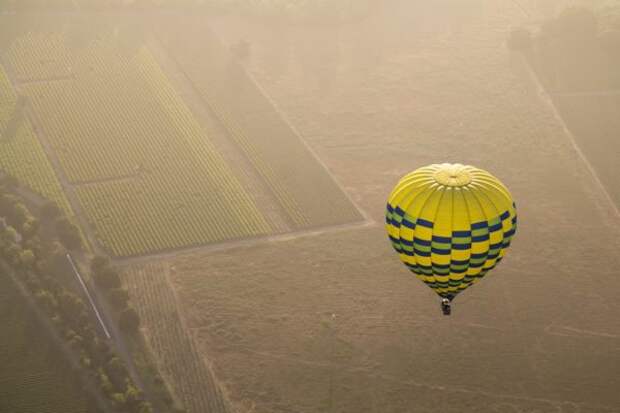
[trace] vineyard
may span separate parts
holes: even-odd
[[[47,157],[37,137],[29,120],[25,115],[23,105],[18,105],[18,98],[2,66],[0,66],[0,169],[13,176],[22,184],[30,188],[35,192],[54,201],[66,211],[71,216],[71,210],[62,190],[52,166]]]
[[[295,229],[338,224],[362,220],[361,215],[330,175],[304,144],[296,133],[242,67],[236,63],[215,37],[201,26],[197,28],[185,27],[183,31],[169,31],[165,39],[168,51],[178,63],[206,103],[227,128],[231,137],[246,155],[252,165],[269,187],[288,216]],[[200,43],[190,42],[191,37],[204,39]]]
[[[85,399],[82,392],[76,384],[68,380],[67,367],[51,345],[46,344],[47,338],[37,325],[38,321],[29,311],[12,282],[5,273],[0,272],[0,318],[2,322],[2,338],[0,345],[0,404],[0,412],[39,413],[86,413],[94,411]]]
[[[132,32],[130,41],[103,22],[88,35],[67,24],[68,29],[48,28],[17,34],[0,56],[12,78],[21,100],[17,99],[6,75],[2,79],[2,88],[10,99],[3,99],[2,117],[7,118],[17,111],[11,108],[23,106],[30,117],[24,117],[16,140],[2,142],[15,147],[0,154],[1,165],[41,193],[69,208],[51,166],[75,196],[73,200],[93,229],[95,237],[108,253],[117,256],[133,256],[171,249],[360,221],[362,216],[334,180],[242,68],[231,61],[227,53],[210,33],[200,33],[205,40],[200,59],[181,51],[173,57],[198,99],[225,131],[224,143],[208,135],[205,127],[165,72],[146,41]],[[229,145],[237,155],[233,156],[222,151],[222,145]],[[175,39],[183,43],[192,32],[188,30]],[[256,178],[265,189],[258,193],[252,180]]]
[[[215,382],[213,375],[202,359],[188,333],[184,328],[178,315],[174,297],[166,278],[164,263],[158,263],[139,268],[134,268],[128,271],[124,278],[124,282],[128,289],[133,303],[137,307],[147,339],[158,362],[161,373],[169,382],[178,398],[189,412],[201,412],[224,413],[230,411],[221,391]]]
[[[110,252],[118,256],[135,255],[160,250],[271,233],[271,226],[256,207],[251,196],[241,185],[231,168],[219,154],[185,104],[170,84],[147,48],[141,47],[132,55],[120,53],[118,45],[111,36],[100,36],[82,48],[69,48],[59,33],[38,33],[25,36],[14,43],[4,57],[21,81],[21,89],[28,98],[66,177],[73,186],[81,204],[95,228],[99,239]],[[50,49],[58,52],[52,57],[47,55]]]

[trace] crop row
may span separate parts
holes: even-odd
[[[194,343],[181,322],[175,302],[175,298],[166,278],[164,264],[149,264],[144,267],[132,269],[125,274],[124,281],[128,288],[132,302],[135,304],[146,331],[149,344],[158,360],[162,372],[171,382],[177,397],[189,412],[201,412],[224,413],[229,411],[221,391],[217,385],[211,372],[204,362]]]
[[[71,209],[51,164],[45,152],[34,131],[29,119],[23,112],[24,108],[18,109],[17,102],[17,96],[2,66],[0,66],[0,169],[13,176],[21,183],[44,197],[53,200],[71,216]]]
[[[169,53],[174,56],[203,98],[226,127],[231,137],[247,157],[268,186],[296,228],[331,225],[361,220],[361,216],[328,172],[312,154],[299,137],[247,73],[231,58],[229,53],[207,32],[201,34],[200,49],[192,49],[190,40],[182,33],[169,37]]]
[[[202,128],[171,84],[147,48],[141,48],[131,55],[119,53],[113,43],[101,38],[86,47],[78,50],[67,58],[72,68],[72,78],[45,82],[33,82],[21,86],[33,105],[37,117],[69,180],[75,185],[78,197],[103,244],[115,255],[135,255],[166,249],[271,233],[271,226],[262,215],[231,169],[212,144]],[[29,53],[37,54],[38,49],[31,47]]]
[[[4,58],[12,67],[16,77],[19,80],[29,80],[65,77],[70,76],[72,71],[71,62],[68,60],[69,56],[64,45],[64,37],[62,33],[58,32],[44,32],[30,31],[15,39],[7,49]],[[31,50],[36,50],[36,53],[31,53]]]

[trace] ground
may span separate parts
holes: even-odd
[[[619,237],[617,213],[519,55],[511,54],[503,44],[510,27],[541,18],[550,8],[540,3],[480,0],[459,6],[459,2],[445,0],[424,6],[421,2],[400,2],[396,8],[383,8],[363,22],[341,26],[291,26],[224,17],[212,23],[217,33],[231,46],[243,38],[251,39],[251,56],[246,65],[362,210],[376,223],[372,226],[216,251],[183,254],[165,259],[184,322],[240,412],[618,412],[620,401],[614,380],[620,373],[620,306],[616,300]],[[489,170],[509,187],[517,203],[520,227],[506,258],[489,277],[457,298],[451,318],[442,317],[436,296],[406,271],[389,245],[382,226],[384,202],[391,188],[403,174],[425,164],[445,161],[467,163]]]
[[[544,412],[577,413],[620,412],[620,398],[615,381],[620,373],[620,306],[615,300],[620,236],[618,212],[590,166],[598,160],[585,158],[522,58],[505,48],[506,35],[513,26],[538,24],[561,1],[519,0],[423,1],[385,0],[365,18],[335,26],[334,22],[291,24],[277,20],[221,16],[209,19],[213,28],[228,46],[250,41],[250,53],[244,64],[370,221],[365,225],[208,248],[123,261],[131,266],[125,277],[139,274],[142,285],[152,276],[163,287],[135,300],[143,314],[158,305],[163,320],[143,316],[143,328],[167,379],[181,386],[175,375],[183,375],[170,353],[185,357],[189,371],[201,356],[207,367],[194,375],[212,380],[210,368],[228,398],[239,413],[476,412]],[[508,185],[518,205],[519,229],[505,260],[486,279],[456,299],[452,317],[442,317],[436,295],[408,273],[390,247],[382,224],[386,197],[400,176],[420,166],[438,162],[461,162],[487,169]],[[192,336],[177,347],[168,343],[184,330]],[[190,387],[177,389],[186,398],[195,395]],[[141,294],[135,281],[132,295]],[[206,396],[196,406],[213,401]]]

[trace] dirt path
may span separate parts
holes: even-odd
[[[573,134],[560,114],[550,95],[545,89],[540,80],[526,60],[521,54],[521,61],[531,81],[535,86],[538,95],[555,119],[561,125],[565,135],[589,172],[597,188],[599,193],[605,204],[600,206],[603,209],[610,209],[612,212],[612,216],[616,218],[615,223],[612,219],[607,223],[611,226],[618,224],[617,219],[620,219],[620,211],[607,189],[603,184],[595,170],[578,145]],[[556,94],[556,96],[563,96],[572,95],[580,96],[580,94]]]
[[[620,90],[608,90],[606,91],[597,91],[575,92],[570,92],[552,93],[553,96],[562,97],[583,97],[598,96],[603,97],[616,96],[620,96]]]
[[[331,226],[275,235],[259,237],[228,242],[191,247],[158,253],[133,257],[119,258],[112,259],[117,264],[124,265],[132,265],[154,261],[163,260],[187,254],[200,253],[206,253],[264,244],[271,242],[280,242],[309,237],[317,237],[329,233],[360,229],[377,226],[376,222],[368,219],[367,221]]]

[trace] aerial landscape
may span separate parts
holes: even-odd
[[[462,413],[620,413],[620,303],[614,300],[620,285],[620,0],[0,0],[0,365],[0,413]],[[449,196],[399,195],[398,188],[428,170]],[[473,180],[472,196],[459,204],[456,190]]]

